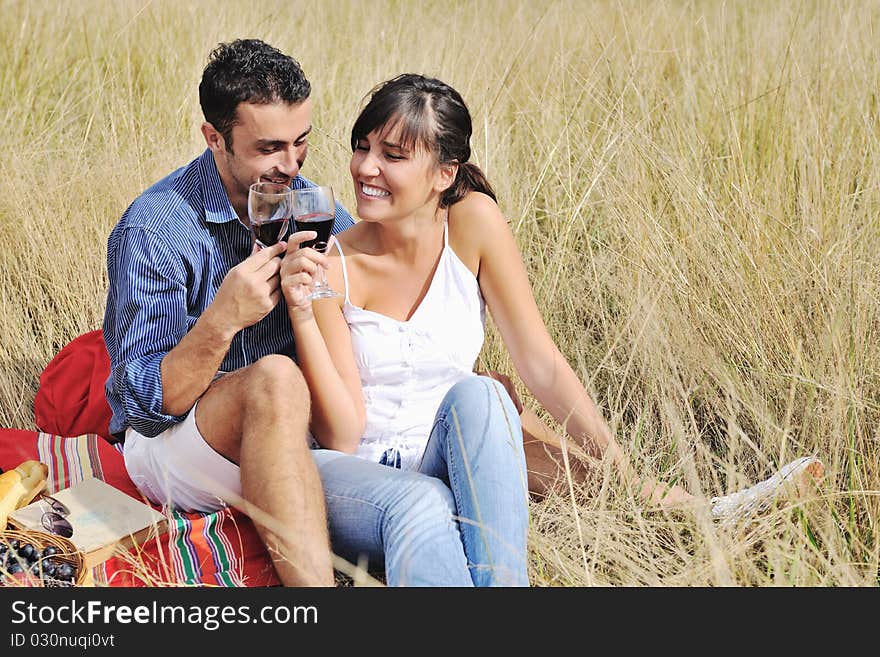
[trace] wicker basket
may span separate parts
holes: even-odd
[[[84,554],[68,539],[48,533],[30,530],[5,529],[0,531],[0,542],[7,543],[15,538],[23,545],[30,542],[37,549],[41,551],[46,547],[51,545],[58,549],[57,553],[51,558],[58,563],[67,563],[75,569],[74,586],[93,586],[93,581],[91,575],[91,570],[86,567]],[[69,584],[59,582],[57,586],[64,586]],[[51,582],[42,586],[54,586]],[[32,583],[39,581],[34,578]]]

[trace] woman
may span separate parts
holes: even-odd
[[[492,570],[489,557],[508,551],[520,579],[525,561],[526,477],[523,467],[522,426],[510,398],[498,382],[472,373],[482,344],[484,311],[488,307],[524,385],[564,428],[577,445],[596,458],[608,453],[625,479],[638,483],[644,497],[665,504],[683,504],[695,499],[681,488],[638,479],[581,382],[550,338],[536,305],[514,237],[498,208],[492,188],[479,168],[470,162],[471,117],[459,93],[439,80],[406,73],[377,87],[351,130],[351,170],[360,222],[339,235],[327,258],[305,248],[287,255],[282,267],[282,286],[291,306],[299,361],[312,393],[312,432],[322,447],[356,454],[393,467],[420,472],[447,482],[453,495],[468,563]],[[306,299],[317,263],[327,267],[330,285],[343,295],[311,304]],[[528,450],[530,464],[547,476],[551,462],[542,445]],[[547,432],[534,414],[524,414],[530,435]],[[533,488],[542,487],[542,478],[535,478]]]

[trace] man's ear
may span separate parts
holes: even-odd
[[[218,152],[225,149],[225,140],[222,134],[209,122],[203,122],[201,126],[201,131],[205,139],[207,146],[214,152]]]
[[[453,163],[442,164],[438,166],[435,185],[436,190],[441,194],[451,187],[456,178],[459,166],[457,162],[451,162]]]

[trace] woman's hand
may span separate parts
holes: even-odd
[[[319,265],[326,267],[327,261],[326,256],[310,248],[300,248],[302,243],[316,238],[318,234],[314,231],[299,231],[291,235],[288,241],[287,252],[282,262],[280,272],[282,292],[290,310],[296,313],[311,313],[311,301],[308,296],[312,292],[314,285],[314,278]]]

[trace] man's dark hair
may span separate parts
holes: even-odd
[[[220,43],[211,53],[199,86],[199,99],[205,119],[224,137],[227,150],[232,151],[232,129],[236,122],[236,110],[240,103],[266,104],[280,102],[295,105],[308,98],[311,90],[309,82],[296,60],[258,39],[240,39],[227,43]]]

